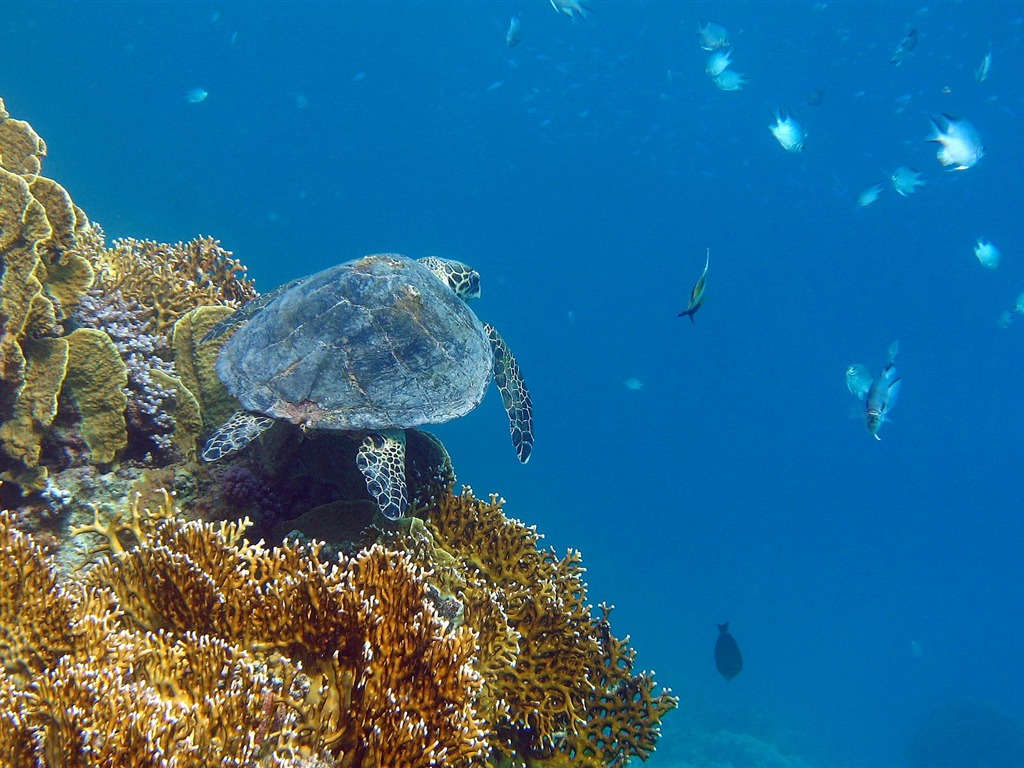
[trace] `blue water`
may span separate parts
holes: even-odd
[[[467,260],[484,275],[479,314],[499,327],[517,355],[534,397],[537,443],[531,463],[518,466],[495,392],[471,416],[440,428],[462,482],[508,498],[507,512],[537,526],[557,550],[582,549],[593,602],[614,602],[613,630],[631,635],[639,661],[682,698],[651,765],[907,766],[907,746],[933,707],[971,698],[1017,717],[1024,713],[1022,461],[1024,316],[1000,322],[1024,288],[1024,131],[1024,3],[594,3],[590,21],[574,23],[542,0],[482,3],[6,3],[0,28],[4,63],[0,92],[13,115],[30,121],[51,147],[44,167],[109,234],[174,241],[211,233],[246,263],[260,290],[365,253],[391,250]],[[896,338],[904,388],[878,443],[868,435],[843,378],[848,364],[861,362],[877,373]],[[947,173],[936,160],[929,119],[944,112],[974,123],[987,147],[979,165]],[[719,92],[708,78],[694,32],[701,16],[729,28],[735,68],[751,80],[743,92]],[[908,199],[886,190],[871,208],[857,206],[857,194],[901,165],[923,170],[928,184]],[[717,623],[728,620],[745,655],[745,671],[727,684],[711,663]],[[789,109],[809,134],[802,154],[786,153],[767,130],[778,107]],[[706,304],[693,323],[678,317],[711,248]],[[719,728],[752,740],[746,754],[702,746]],[[1005,257],[997,270],[982,269],[972,250],[978,238],[994,241]],[[921,42],[898,68],[888,59],[912,26]],[[504,35],[513,12],[522,18],[522,42],[510,50]],[[992,75],[980,83],[973,73],[992,42]],[[196,87],[210,94],[199,104],[185,98]]]

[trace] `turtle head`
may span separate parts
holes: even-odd
[[[460,297],[466,301],[477,298],[481,295],[480,278],[478,271],[461,262],[432,256],[418,259],[417,261],[432,272],[455,292]]]

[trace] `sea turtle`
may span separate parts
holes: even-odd
[[[512,439],[521,463],[528,461],[533,445],[531,401],[514,357],[494,327],[482,323],[464,301],[480,295],[479,273],[462,263],[433,257],[414,260],[398,254],[377,254],[350,261],[288,283],[242,307],[207,333],[204,342],[237,328],[218,353],[217,376],[244,407],[213,433],[200,455],[208,463],[236,453],[278,419],[309,429],[363,432],[356,461],[382,513],[393,520],[403,516],[407,507],[404,430],[420,425],[441,423],[465,415],[480,403],[492,378],[496,381],[509,417]]]

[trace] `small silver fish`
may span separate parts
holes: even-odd
[[[890,62],[898,66],[916,46],[918,42],[918,36],[916,28],[912,28],[905,36],[895,51]]]
[[[709,265],[710,250],[708,247],[706,257],[706,263],[702,273],[693,287],[691,291],[688,307],[677,315],[680,316],[689,316],[692,322],[694,322],[694,316],[696,312],[702,305],[704,301],[704,296]]]
[[[849,366],[846,372],[848,390],[864,403],[865,422],[868,433],[880,440],[878,433],[882,423],[888,420],[886,416],[895,404],[901,381],[894,365],[894,360],[898,350],[898,341],[894,341],[889,347],[887,361],[878,378],[873,378],[868,367],[860,363]]]
[[[941,144],[937,157],[942,164],[952,170],[964,170],[974,166],[984,155],[984,148],[980,136],[974,126],[967,122],[958,120],[944,113],[940,119],[931,119],[935,134],[926,140]],[[939,120],[943,121],[945,125],[940,124]]]
[[[910,195],[920,186],[924,186],[926,182],[922,179],[923,173],[901,165],[893,174],[891,178],[892,184],[895,191],[902,196],[906,197]]]
[[[720,49],[712,53],[709,57],[706,66],[706,73],[713,78],[718,76],[731,65],[730,53],[730,49]]]
[[[988,77],[990,73],[992,62],[992,48],[990,42],[988,51],[975,71],[975,76],[978,82],[984,82]]]
[[[506,36],[507,45],[511,48],[516,46],[520,40],[520,19],[518,15],[513,15],[510,20],[510,24]]]
[[[879,182],[872,185],[864,189],[858,196],[857,201],[859,206],[864,207],[869,206],[877,200],[884,188],[883,183]]]
[[[771,132],[785,150],[791,152],[799,152],[803,150],[805,137],[805,133],[800,125],[787,113],[777,110],[775,114],[776,124],[768,126]]]
[[[550,0],[552,7],[558,12],[566,15],[570,18],[574,20],[578,18],[585,21],[588,13],[592,13],[592,9],[587,5],[579,0]]]
[[[994,269],[998,268],[1001,258],[1001,253],[995,245],[989,242],[979,239],[976,244],[974,251],[975,255],[983,266],[988,269]]]
[[[721,25],[711,21],[700,20],[697,32],[698,41],[701,48],[708,51],[715,51],[730,46],[727,30]]]
[[[186,92],[185,99],[188,103],[197,104],[206,100],[209,94],[204,88],[193,88]]]
[[[748,84],[745,74],[737,72],[731,69],[726,69],[717,76],[713,78],[713,81],[718,88],[724,91],[738,91],[742,90],[743,86]]]

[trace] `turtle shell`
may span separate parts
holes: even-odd
[[[445,282],[418,262],[397,254],[376,254],[335,266],[287,285],[243,323],[221,349],[217,363],[217,375],[245,409],[315,429],[375,430],[441,423],[464,415],[481,402],[493,372],[493,352],[480,320]]]

